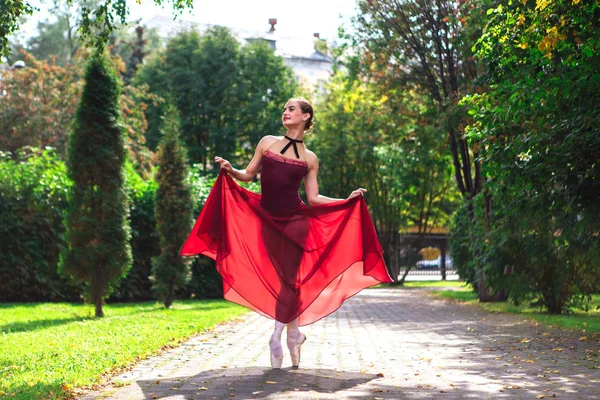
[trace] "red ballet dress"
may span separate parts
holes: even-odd
[[[330,314],[339,308],[345,300],[365,288],[384,282],[392,282],[385,265],[380,245],[364,199],[360,197],[309,207],[303,203],[298,193],[299,187],[307,171],[306,161],[288,158],[268,150],[263,154],[261,176],[261,195],[240,187],[227,173],[221,171],[191,233],[182,247],[181,256],[203,254],[215,260],[217,270],[222,275],[225,299],[247,307],[283,323],[288,323],[297,318],[300,326],[310,324]]]

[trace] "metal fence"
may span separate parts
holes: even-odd
[[[422,259],[418,251],[425,246],[437,247],[447,255],[447,235],[418,235],[404,234],[396,237],[394,244],[393,256],[391,261],[397,266],[399,277],[403,277],[408,265],[412,266],[406,278],[408,280],[441,280],[444,276],[448,280],[458,280],[459,278],[456,270],[451,265],[447,265],[444,272],[439,266],[432,266],[420,267],[416,264]]]
[[[414,267],[409,271],[407,276],[442,276],[442,270],[438,268],[418,269]],[[450,268],[446,268],[446,276],[455,275],[458,279],[458,274],[455,269]],[[400,268],[400,276],[404,275],[406,268]]]

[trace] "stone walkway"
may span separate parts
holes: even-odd
[[[196,399],[507,399],[600,399],[600,347],[598,341],[584,338],[582,334],[551,329],[516,316],[488,313],[474,306],[462,305],[435,298],[422,289],[369,289],[349,300],[334,314],[302,330],[309,338],[303,347],[300,369],[292,370],[288,353],[281,370],[270,370],[267,342],[272,329],[272,322],[251,312],[238,321],[222,325],[152,359],[143,361],[124,374],[114,377],[111,384],[101,391],[80,395],[80,400],[103,399],[166,399],[173,400]]]

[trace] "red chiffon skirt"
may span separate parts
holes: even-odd
[[[364,199],[360,197],[312,207],[302,205],[295,209],[275,213],[269,212],[260,206],[261,195],[242,188],[226,173],[221,172],[190,235],[182,247],[181,254],[187,256],[202,254],[215,259],[217,271],[222,275],[225,299],[247,307],[286,324],[297,318],[300,326],[310,324],[337,310],[345,300],[365,288],[384,282],[392,282],[385,265],[380,245]]]

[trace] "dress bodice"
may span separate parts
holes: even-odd
[[[263,155],[262,161],[261,182],[261,206],[265,209],[271,212],[277,212],[289,210],[297,208],[303,204],[298,192],[301,183],[307,171],[307,161],[288,158],[268,150]]]

